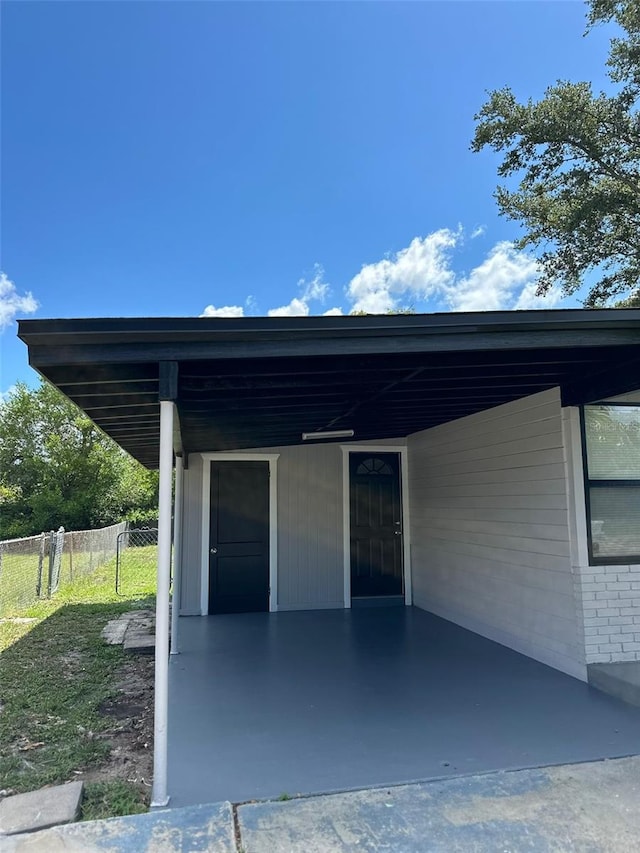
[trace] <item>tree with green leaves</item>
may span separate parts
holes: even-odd
[[[626,299],[620,301],[616,303],[615,307],[624,308],[640,308],[640,290],[632,296]]]
[[[497,188],[496,197],[501,214],[522,224],[524,235],[515,243],[519,249],[535,248],[542,268],[537,292],[542,295],[558,284],[567,295],[581,288],[587,276],[595,278],[584,304],[590,307],[607,304],[615,296],[638,299],[640,277],[640,4],[637,0],[589,0],[586,35],[596,25],[605,23],[617,25],[619,34],[612,38],[607,64],[614,94],[594,93],[590,83],[560,81],[548,88],[542,100],[519,103],[509,87],[494,91],[475,118],[477,123],[471,149],[477,152],[486,147],[504,155],[497,174],[506,181]]]
[[[157,506],[157,474],[147,470],[128,455],[94,425],[85,414],[49,383],[43,382],[34,390],[21,383],[0,404],[0,539],[30,535],[62,526],[70,530],[91,529],[120,520],[135,512],[153,512]]]

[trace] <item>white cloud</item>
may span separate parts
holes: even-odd
[[[463,235],[460,230],[441,229],[422,238],[417,237],[412,240],[409,246],[375,263],[364,265],[358,274],[352,278],[346,289],[347,297],[352,303],[352,312],[363,311],[371,313],[385,313],[398,307],[402,300],[424,300],[436,294],[446,287],[452,285],[455,277],[450,265],[450,254]]]
[[[351,312],[385,313],[407,305],[429,301],[431,310],[478,311],[547,308],[556,306],[563,298],[560,289],[554,288],[544,297],[535,296],[539,271],[535,258],[518,250],[508,241],[498,242],[488,253],[483,260],[468,273],[456,273],[452,266],[452,258],[457,248],[462,245],[464,236],[461,228],[456,231],[442,229],[426,236],[413,238],[409,246],[378,262],[366,265],[351,281],[346,289],[347,298],[352,302]],[[485,230],[477,227],[471,236],[479,236]]]
[[[315,301],[324,302],[330,290],[330,285],[324,282],[324,268],[316,262],[312,278],[308,280],[302,277],[298,282],[298,287],[300,291],[300,297],[295,297],[286,305],[268,310],[268,316],[308,316],[310,312],[309,302]]]
[[[244,316],[244,308],[241,306],[225,306],[218,308],[211,304],[206,306],[203,312],[200,316],[203,317],[240,317]]]
[[[268,317],[287,316],[308,316],[310,312],[309,306],[304,300],[294,297],[289,304],[276,308],[268,310]]]
[[[519,252],[508,242],[500,242],[493,247],[483,262],[472,270],[469,275],[458,280],[445,289],[445,300],[454,311],[472,311],[497,310],[518,307],[517,300],[521,291],[535,289],[538,268],[535,259],[525,253]]]
[[[256,299],[253,295],[249,295],[245,301],[245,308],[248,315],[256,315],[259,313],[258,304]]]
[[[552,308],[563,302],[561,290],[555,287],[543,298],[535,295],[539,270],[535,257],[515,249],[511,242],[497,242],[470,272],[455,272],[454,265],[456,253],[465,243],[465,235],[461,226],[454,230],[446,228],[412,239],[408,246],[375,262],[363,265],[359,272],[349,281],[344,291],[348,307],[337,306],[322,310],[332,289],[324,280],[324,268],[319,264],[314,265],[312,276],[298,280],[298,294],[287,303],[267,310],[267,316],[297,317],[313,315],[339,316],[345,313],[363,312],[381,314],[409,306],[418,311],[477,311]],[[248,297],[244,306],[207,307],[202,316],[239,317],[259,313],[254,297]],[[484,234],[484,226],[478,226],[471,233],[471,239]]]
[[[536,294],[537,284],[535,280],[526,284],[513,307],[516,309],[530,309],[553,308],[564,298],[560,287],[554,286],[544,295],[540,296]]]
[[[481,225],[475,228],[472,232],[470,236],[471,236],[471,239],[475,239],[485,234],[486,230],[485,226]]]
[[[19,294],[14,284],[7,276],[4,272],[0,272],[0,329],[10,324],[19,313],[32,313],[37,310],[38,304],[30,292],[23,294]]]
[[[314,266],[314,274],[310,281],[302,278],[298,281],[298,286],[302,292],[302,299],[305,301],[318,300],[323,303],[330,290],[330,286],[324,280],[325,271],[321,264],[316,263]]]

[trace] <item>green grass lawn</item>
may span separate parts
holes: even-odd
[[[122,590],[135,588],[135,592],[121,598],[115,591],[115,558],[90,575],[63,585],[52,599],[41,601],[20,613],[19,618],[0,622],[0,760],[0,787],[20,792],[74,779],[81,772],[98,767],[108,760],[111,748],[107,734],[113,720],[98,713],[101,703],[114,696],[117,676],[126,659],[121,646],[107,646],[100,633],[108,621],[135,607],[150,607],[154,602],[156,547],[136,548],[135,578],[132,572]],[[87,784],[83,816],[87,818],[140,811],[146,809],[146,792],[123,780]]]
[[[38,600],[37,592],[40,580],[40,599],[47,599],[48,571],[49,559],[48,554],[44,557],[42,569],[39,569],[39,541],[35,539],[23,546],[26,552],[20,554],[9,551],[1,554],[0,567],[0,618],[20,616]],[[148,590],[149,580],[148,572],[150,558],[153,563],[150,570],[155,574],[156,545],[124,548],[121,555],[119,590],[126,597],[136,596]],[[105,558],[100,551],[70,551],[66,544],[61,558],[60,583],[65,595],[73,594],[77,583],[82,583],[82,577],[93,577],[98,570],[94,567],[99,560]],[[115,559],[108,562],[107,571],[111,573],[111,583],[115,585]]]
[[[23,554],[3,553],[0,568],[0,618],[21,613],[27,606],[35,600],[38,583],[39,568],[38,570],[39,556],[37,552],[30,554]],[[43,592],[46,594],[48,557],[44,561],[42,582],[44,586]]]

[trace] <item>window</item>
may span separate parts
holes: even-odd
[[[585,476],[589,533],[590,558],[592,563],[619,563],[640,562],[640,405],[587,405],[583,409],[583,444],[585,452]]]
[[[356,471],[356,475],[392,475],[394,470],[384,461],[378,458],[367,458],[359,465]]]

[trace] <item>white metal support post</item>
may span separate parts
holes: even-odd
[[[183,489],[184,470],[182,456],[176,456],[175,465],[174,523],[173,530],[173,583],[171,617],[171,638],[170,655],[179,654],[178,626],[180,601],[181,596],[182,550]]]
[[[153,788],[151,806],[156,807],[166,806],[169,801],[167,789],[167,742],[168,694],[169,614],[169,600],[171,553],[171,503],[173,455],[173,417],[174,403],[169,400],[160,400],[159,502],[156,625],[155,648],[154,748]]]

